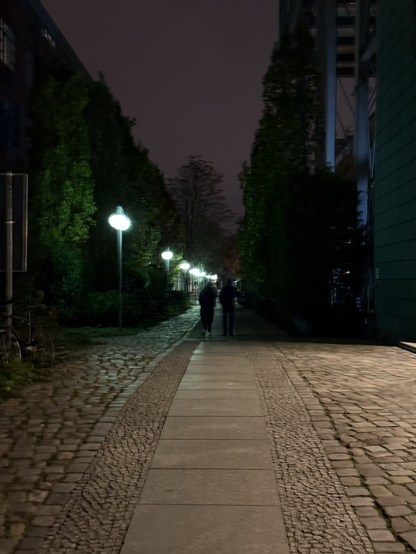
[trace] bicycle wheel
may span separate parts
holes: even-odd
[[[44,352],[45,364],[48,365],[52,365],[54,361],[55,355],[54,346],[53,341],[50,335],[49,331],[46,327],[42,326],[41,329],[42,329],[45,340],[45,348]]]
[[[47,366],[52,364],[54,359],[54,350],[52,341],[49,334],[48,330],[40,325],[32,323],[32,340],[33,350],[32,354],[33,358],[33,361],[38,363],[42,366]]]
[[[9,334],[7,330],[4,329],[0,331],[0,363],[8,363],[14,359],[21,359],[21,350],[19,342],[17,338],[13,333]]]

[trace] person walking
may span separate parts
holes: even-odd
[[[204,337],[207,331],[209,336],[211,336],[212,328],[212,324],[214,315],[214,311],[216,300],[216,294],[212,287],[212,284],[209,280],[206,285],[201,291],[199,295],[199,301],[201,308],[201,320],[203,328],[202,335]]]
[[[223,335],[226,336],[229,330],[230,336],[233,336],[234,317],[235,303],[235,298],[240,295],[239,291],[234,287],[231,278],[227,278],[226,285],[222,289],[219,296],[219,300],[222,306],[223,310]]]

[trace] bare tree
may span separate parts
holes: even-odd
[[[236,214],[227,207],[222,188],[223,176],[215,171],[211,162],[207,162],[199,156],[190,156],[187,163],[179,168],[177,176],[169,181],[168,187],[182,219],[182,245],[184,258],[196,265],[201,264],[207,265],[215,264],[218,257],[222,238],[225,234],[230,233],[229,229],[235,222]]]

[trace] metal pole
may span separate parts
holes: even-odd
[[[10,333],[12,321],[12,309],[13,287],[13,222],[13,176],[12,172],[7,172],[6,177],[6,216],[5,220],[6,248],[6,262],[5,289],[6,311],[6,319],[5,323],[8,328]]]
[[[355,73],[355,122],[354,145],[354,157],[355,175],[357,179],[357,188],[359,195],[359,205],[358,210],[361,214],[362,222],[365,226],[368,222],[368,198],[369,152],[370,148],[369,141],[369,121],[368,98],[368,63],[360,60],[361,49],[365,42],[367,26],[367,2],[363,0],[358,0],[356,8],[356,28]]]
[[[118,327],[122,329],[122,231],[117,229],[118,247],[119,270],[119,306],[118,323]]]
[[[169,290],[169,261],[171,260],[167,259],[167,290]]]
[[[326,87],[325,117],[326,129],[325,161],[333,170],[335,166],[335,148],[336,126],[337,79],[336,69],[337,61],[337,5],[336,0],[327,0],[326,5],[326,77],[325,81]]]

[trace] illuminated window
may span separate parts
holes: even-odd
[[[25,78],[27,87],[32,88],[33,86],[34,77],[35,69],[35,59],[33,53],[33,52],[28,49],[26,50],[25,61]]]
[[[19,110],[17,105],[9,100],[5,100],[1,106],[1,122],[0,120],[1,136],[2,142],[7,145],[18,147],[19,143]]]
[[[8,66],[11,70],[16,71],[16,46],[15,33],[11,29],[4,21],[0,19],[0,60]]]

